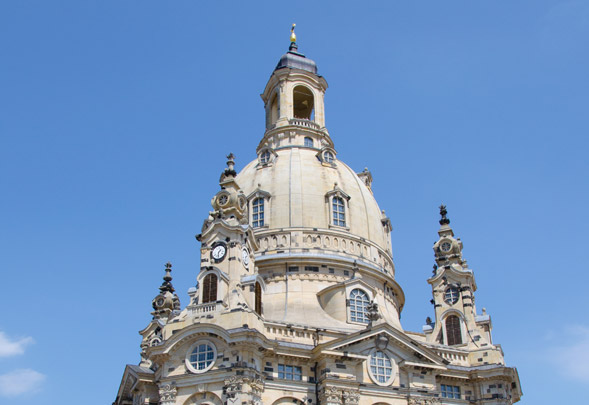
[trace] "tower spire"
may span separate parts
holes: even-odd
[[[160,292],[152,301],[152,306],[154,310],[152,313],[154,319],[162,319],[160,318],[168,319],[180,313],[180,304],[179,299],[171,282],[172,278],[171,274],[172,268],[172,264],[168,261],[165,266],[165,273],[162,284],[159,288]]]
[[[167,292],[174,293],[175,291],[171,283],[172,279],[171,273],[172,269],[172,264],[168,261],[165,266],[165,272],[166,272],[163,278],[164,282],[162,284],[159,288],[159,289],[162,293]]]

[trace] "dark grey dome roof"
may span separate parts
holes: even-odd
[[[317,75],[317,67],[316,63],[312,60],[305,57],[305,55],[297,52],[297,47],[295,43],[291,43],[289,50],[286,54],[283,55],[277,65],[275,70],[286,68],[292,68],[304,70],[312,73]]]

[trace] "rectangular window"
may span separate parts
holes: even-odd
[[[342,198],[338,197],[333,197],[332,202],[333,225],[345,227],[346,226],[345,215],[345,208],[344,203]]]
[[[262,198],[258,198],[253,201],[252,208],[252,225],[255,229],[255,227],[260,227],[264,226],[264,199]]]
[[[298,366],[294,366],[281,364],[278,364],[278,378],[283,379],[299,381],[303,380],[302,379],[302,367]]]
[[[319,271],[319,267],[313,266],[306,266],[304,267],[305,271],[317,272]]]
[[[454,386],[442,384],[441,387],[441,394],[443,398],[449,398],[460,399],[460,387],[458,386]]]

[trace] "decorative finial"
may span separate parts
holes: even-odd
[[[294,31],[295,29],[296,24],[293,23],[292,25],[290,39],[291,42],[289,47],[289,51],[297,51],[298,47],[296,43],[296,35]]]
[[[448,225],[450,224],[450,220],[446,217],[447,213],[446,206],[443,204],[441,204],[440,209],[440,213],[441,217],[440,222],[439,220],[440,225]]]
[[[237,174],[234,168],[235,163],[234,158],[235,160],[235,154],[231,153],[225,157],[228,159],[226,163],[227,167],[224,171],[224,175],[227,176],[231,176],[235,177]]]
[[[162,284],[159,288],[162,293],[166,291],[168,291],[172,293],[175,291],[171,283],[172,279],[171,273],[172,269],[172,264],[168,261],[165,266],[165,271],[166,273],[163,278],[164,282]]]
[[[227,165],[230,170],[234,170],[233,169],[235,163],[234,158],[235,160],[235,157],[233,153],[231,153],[225,157],[228,159],[227,164]]]

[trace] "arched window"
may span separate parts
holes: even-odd
[[[462,339],[460,321],[459,316],[451,315],[446,318],[445,324],[446,322],[447,344],[450,345],[457,345],[462,343]]]
[[[309,137],[305,137],[304,140],[304,146],[307,147],[313,147],[314,145],[313,139]]]
[[[345,213],[345,208],[343,199],[339,197],[333,197],[332,202],[333,225],[340,226],[346,226]]]
[[[203,283],[203,288],[202,303],[206,303],[213,302],[217,301],[217,276],[211,273],[205,276]]]
[[[269,123],[271,126],[275,124],[278,119],[280,115],[280,111],[279,98],[278,94],[275,94],[271,101],[269,113]]]
[[[262,290],[260,284],[261,283],[256,283],[255,286],[255,311],[258,315],[262,315]]]
[[[252,226],[255,228],[264,226],[264,198],[257,198],[253,201],[252,208]]]
[[[393,376],[393,364],[390,358],[386,354],[381,351],[375,351],[370,357],[370,373],[373,378],[377,383],[384,384],[389,383]]]
[[[367,294],[363,291],[359,289],[355,289],[351,291],[349,300],[350,306],[350,320],[353,322],[369,323],[367,315],[367,307],[369,303],[369,298]]]
[[[307,87],[298,85],[293,90],[293,106],[294,118],[298,118],[310,120],[313,120],[314,116],[314,97],[312,92]]]

